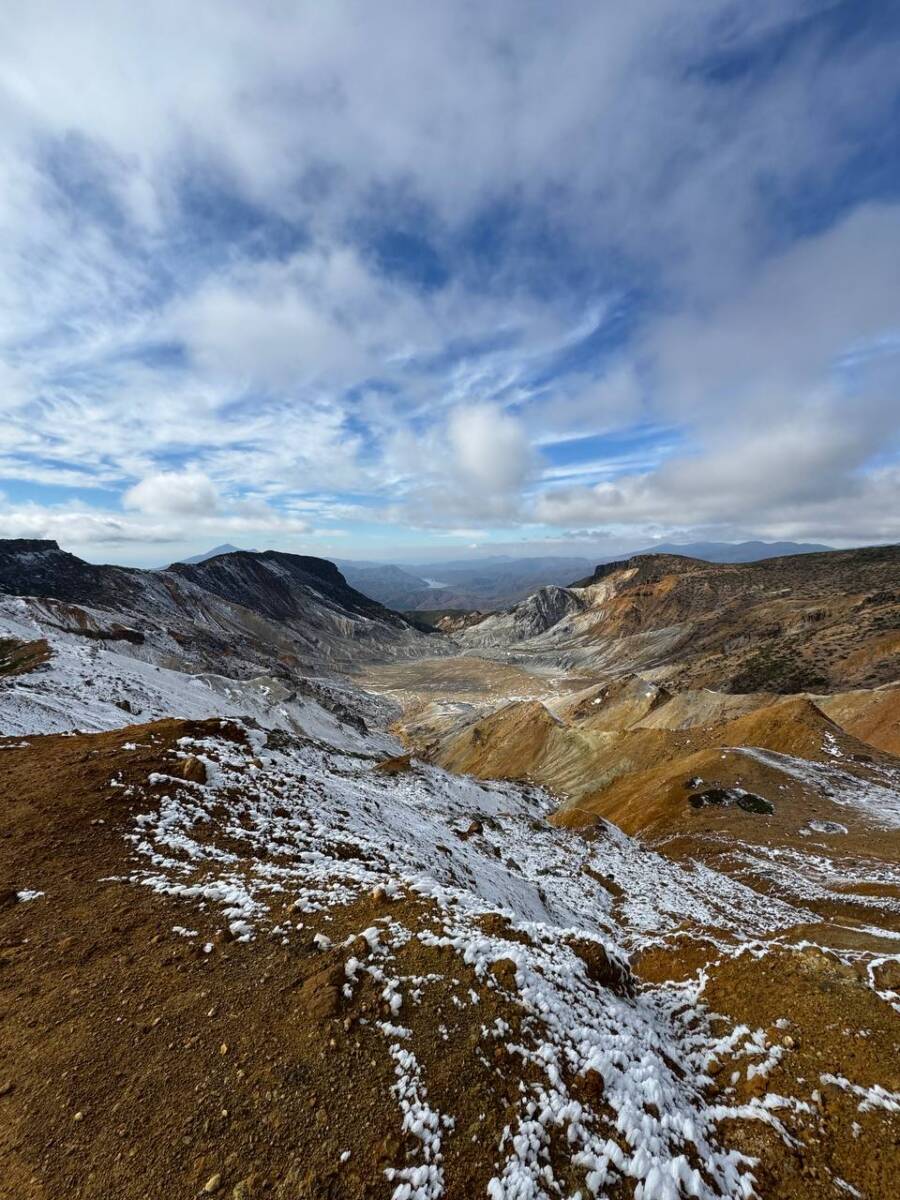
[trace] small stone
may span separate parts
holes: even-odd
[[[603,945],[589,938],[575,938],[569,940],[568,944],[584,965],[587,976],[591,981],[619,994],[631,994],[633,990],[633,982],[627,966],[609,955]]]
[[[191,755],[183,759],[180,764],[179,773],[182,778],[188,781],[203,784],[207,783],[207,770],[203,761],[195,756]]]
[[[887,959],[873,967],[872,972],[876,988],[880,990],[900,991],[900,960],[896,959]]]
[[[79,1110],[74,1114],[73,1119],[74,1121],[78,1122],[82,1121],[84,1117],[84,1113]]]
[[[383,886],[379,885],[373,889],[372,896],[373,901],[377,904],[382,904],[386,902],[388,898],[387,890]]]
[[[335,965],[324,969],[306,980],[301,990],[300,999],[309,1016],[315,1019],[331,1018],[338,1015],[341,998],[341,987],[345,978],[343,967]]]
[[[227,1043],[223,1042],[220,1046],[219,1051],[220,1055],[227,1055],[229,1048]]]
[[[410,754],[404,754],[386,759],[376,764],[375,770],[390,775],[395,775],[412,770]]]
[[[795,1048],[797,1043],[793,1037],[789,1035],[782,1038],[781,1045],[786,1049],[791,1050]]]
[[[221,1173],[215,1173],[207,1180],[203,1187],[203,1192],[207,1194],[215,1193],[219,1188],[221,1184]]]

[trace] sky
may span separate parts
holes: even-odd
[[[663,541],[790,539],[842,546],[900,539],[900,3],[877,0],[602,0],[389,0],[168,2],[6,0],[0,64],[0,537],[47,537],[90,560],[156,565],[222,542],[347,558],[424,560],[494,553],[604,555]]]

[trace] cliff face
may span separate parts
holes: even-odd
[[[542,588],[507,612],[493,615],[463,631],[466,644],[472,646],[505,646],[538,637],[572,614],[582,612],[586,606],[586,601],[578,592],[572,589],[551,586]]]
[[[240,551],[215,557],[198,564],[174,564],[168,571],[228,601],[245,606],[277,621],[302,616],[311,594],[336,610],[385,622],[402,629],[409,624],[402,617],[350,587],[337,567],[327,560],[272,551],[257,553]]]
[[[128,602],[134,599],[139,589],[138,577],[146,573],[113,566],[100,566],[88,563],[74,555],[61,549],[56,541],[32,539],[0,540],[0,593],[46,597],[83,604],[103,606],[114,603]]]

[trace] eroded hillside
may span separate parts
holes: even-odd
[[[826,691],[876,685],[897,679],[900,670],[900,547],[890,546],[772,559],[756,563],[714,564],[672,555],[649,555],[598,568],[595,574],[568,589],[546,589],[505,613],[494,614],[455,634],[469,652],[508,655],[519,661],[617,674],[635,670],[676,687],[708,687],[731,692],[775,692]]]
[[[62,598],[52,595],[54,566],[39,549],[33,589],[19,548],[15,595],[0,603],[0,805],[4,820],[0,849],[0,1196],[13,1198],[185,1196],[423,1200],[621,1197],[655,1200],[891,1194],[900,1136],[900,783],[897,687],[796,694],[712,691],[630,673],[524,652],[459,653],[460,645],[366,609],[326,569],[263,555],[230,555],[187,571],[127,573],[119,602],[86,563]],[[539,597],[526,612],[564,627],[591,612],[604,581]],[[342,663],[359,662],[377,696],[334,676]],[[615,586],[637,604],[627,567]]]
[[[47,627],[95,641],[132,643],[135,656],[181,670],[214,670],[233,675],[278,670],[284,675],[342,668],[354,663],[423,654],[427,643],[432,654],[442,653],[443,646],[401,617],[350,588],[333,564],[320,559],[274,552],[233,552],[195,564],[175,564],[166,570],[154,571],[90,564],[62,550],[52,541],[0,540],[0,597],[21,597],[2,601],[5,614],[33,628]]]
[[[139,1196],[208,1193],[313,1197],[627,1194],[653,1196],[831,1195],[843,1183],[875,1196],[890,1186],[891,1157],[882,1151],[900,1133],[895,1031],[882,955],[855,946],[830,952],[785,948],[817,922],[809,906],[763,896],[715,869],[675,863],[601,822],[582,832],[553,829],[547,796],[526,786],[476,783],[415,763],[379,771],[379,756],[229,724],[168,721],[95,736],[46,736],[3,743],[4,875],[3,1059],[5,1195]],[[748,943],[771,956],[746,985]],[[765,971],[782,990],[757,987]]]

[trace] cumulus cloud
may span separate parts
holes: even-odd
[[[243,538],[248,542],[275,542],[285,548],[315,553],[315,540],[320,534],[306,518],[295,514],[250,508],[213,515],[198,513],[191,515],[190,525],[185,526],[184,512],[124,515],[73,503],[66,505],[42,505],[34,503],[15,503],[8,500],[0,503],[0,538],[35,538],[57,540],[63,547],[73,546],[83,551],[95,547],[130,547],[139,558],[147,559],[143,548],[161,545],[175,545],[188,550],[200,537],[210,542],[228,536]],[[328,537],[341,537],[341,530],[328,530]]]
[[[462,489],[472,489],[483,495],[518,493],[528,477],[533,463],[531,448],[521,425],[510,415],[491,405],[474,405],[456,410],[450,416],[447,432],[455,471]]]
[[[624,469],[592,486],[551,487],[536,501],[536,517],[553,525],[580,521],[660,522],[669,529],[694,525],[749,528],[782,537],[790,530],[840,540],[898,537],[896,475],[878,460],[900,451],[900,346],[896,316],[900,311],[900,206],[864,205],[834,226],[758,264],[739,293],[652,323],[642,341],[643,362],[656,378],[656,416],[680,424],[691,433],[686,446],[648,471]]]
[[[158,472],[146,477],[126,491],[123,499],[126,507],[146,513],[185,516],[207,515],[214,514],[220,505],[216,488],[208,476],[198,471],[177,472]]]

